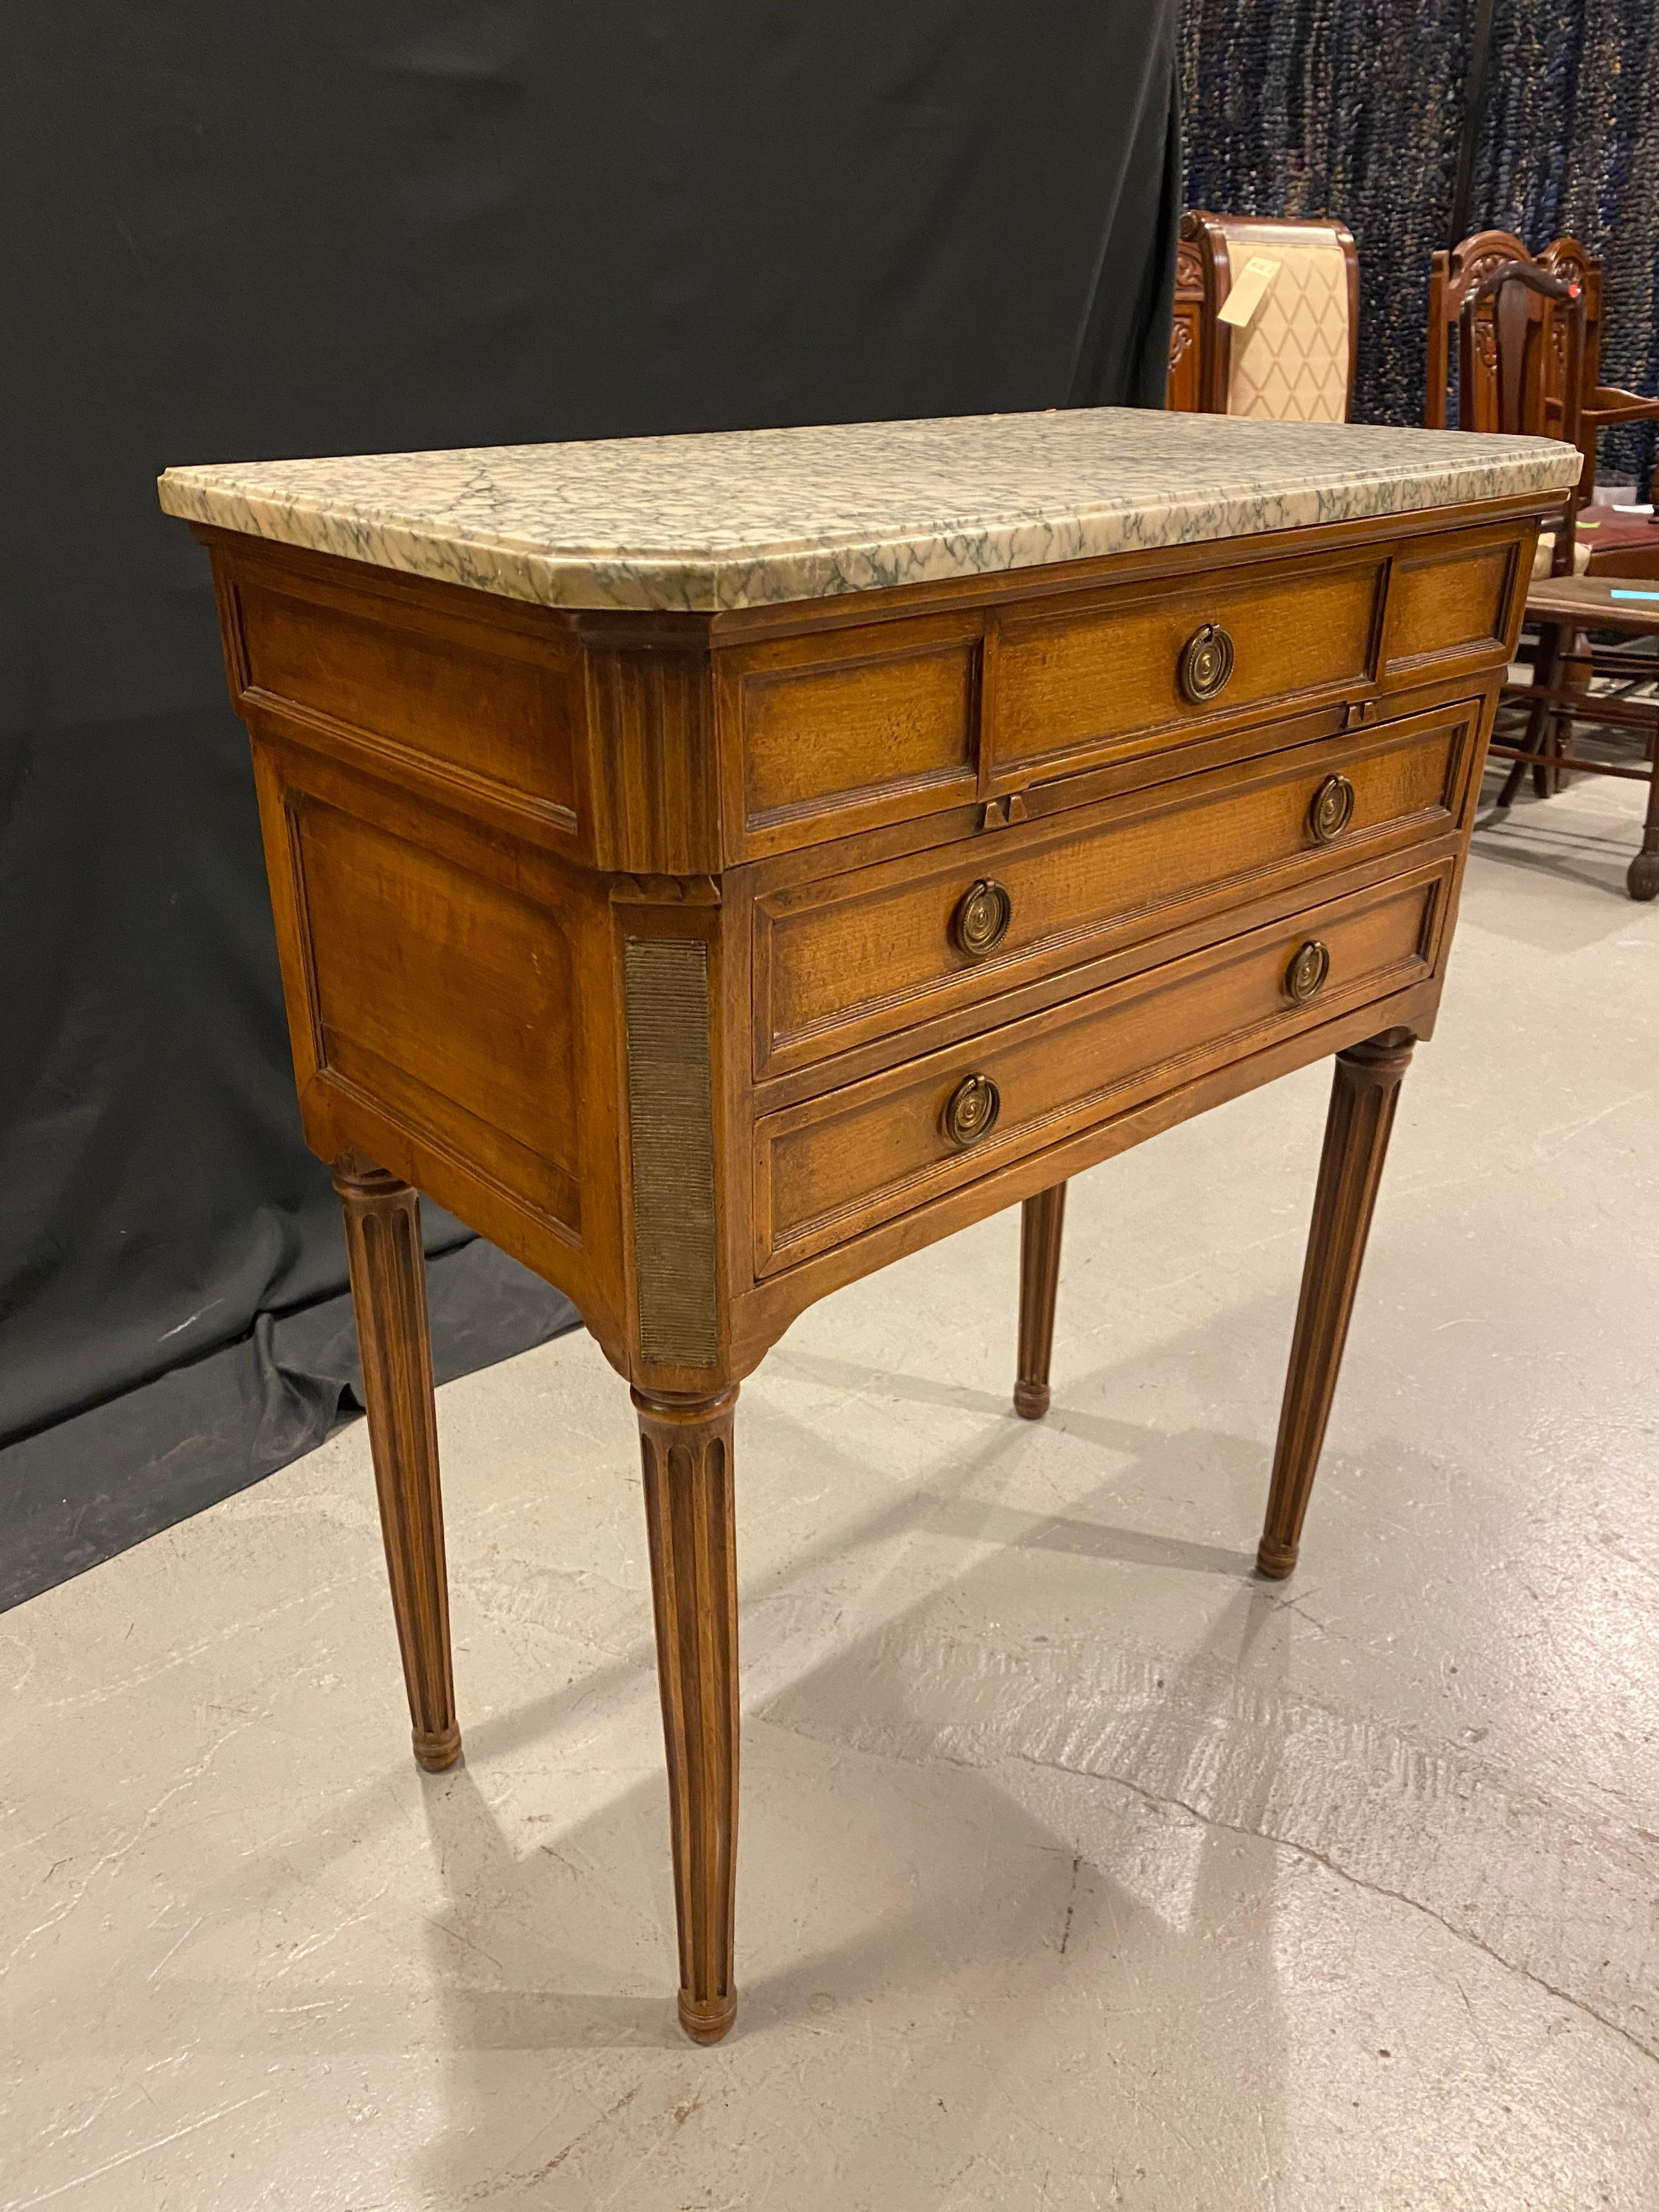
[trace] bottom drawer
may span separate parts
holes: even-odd
[[[756,1269],[771,1274],[1210,1070],[1255,1051],[1280,1036],[1429,978],[1452,862],[1445,860],[1140,974],[988,1034],[761,1119],[756,1127]]]

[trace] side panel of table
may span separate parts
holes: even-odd
[[[623,1342],[627,1319],[621,1302],[623,1212],[616,1162],[623,1142],[617,1074],[623,1051],[611,986],[613,911],[603,882],[553,856],[296,741],[255,712],[249,718],[298,1093],[307,1142],[325,1159],[356,1151],[425,1191],[568,1293],[604,1341]]]

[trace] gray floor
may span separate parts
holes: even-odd
[[[1654,1511],[1659,1201],[1659,914],[1621,896],[1636,789],[1600,781],[1480,835],[1440,1032],[1408,1079],[1344,1385],[1297,1579],[1267,1587],[1249,1574],[1324,1104],[1315,1070],[1102,1168],[1074,1188],[1050,1421],[1033,1429],[1009,1414],[1018,1227],[1007,1216],[839,1296],[802,1320],[745,1393],[738,1425],[745,1726],[739,2028],[712,2052],[679,2039],[643,1531],[627,1394],[586,1339],[567,1339],[441,1394],[465,1769],[424,1782],[411,1768],[361,1426],[254,1489],[0,1620],[7,1742],[0,1922],[0,2204],[74,2208],[627,2207],[627,2212],[966,2208],[1652,2208],[1659,2196],[1659,1542]]]

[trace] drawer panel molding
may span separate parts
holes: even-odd
[[[981,623],[976,616],[884,623],[866,640],[797,640],[733,649],[717,661],[718,708],[726,762],[725,803],[728,842],[753,854],[786,850],[883,822],[904,819],[972,798],[976,789]]]

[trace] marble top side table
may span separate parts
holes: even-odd
[[[732,1417],[740,1380],[813,1299],[1004,1206],[1024,1205],[1016,1407],[1045,1412],[1066,1179],[1179,1120],[1324,1055],[1336,1073],[1259,1565],[1274,1577],[1294,1565],[1401,1074],[1439,1000],[1493,703],[1517,630],[1538,521],[1577,473],[1577,450],[1543,441],[1105,410],[167,471],[160,496],[211,549],[232,695],[251,734],[304,1127],[342,1193],[395,1613],[421,1764],[459,1758],[416,1189],[426,1191],[571,1296],[638,1407],[669,1774],[684,2028],[710,2042],[731,2027],[738,1732]]]

